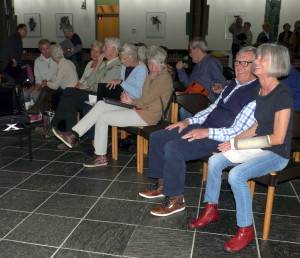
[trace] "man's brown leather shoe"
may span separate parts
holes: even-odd
[[[185,210],[185,203],[183,195],[179,195],[181,196],[166,197],[165,202],[164,200],[163,204],[157,206],[152,209],[151,209],[150,213],[155,216],[165,217],[181,211]]]
[[[152,199],[156,198],[165,197],[165,195],[163,193],[163,181],[162,179],[158,179],[158,184],[157,182],[153,188],[153,185],[148,189],[142,192],[139,192],[139,194],[140,196],[148,199]]]
[[[84,167],[91,168],[97,167],[109,165],[108,164],[107,156],[105,155],[96,155],[96,156],[83,164]]]
[[[224,244],[224,248],[226,251],[233,252],[238,252],[243,249],[251,243],[254,239],[254,230],[252,224],[251,226],[245,227],[240,227],[239,226],[238,231],[235,236],[234,236],[228,241]]]
[[[203,211],[199,217],[195,219],[190,223],[189,223],[188,227],[191,229],[199,228],[203,228],[204,227],[212,222],[214,222],[218,221],[219,217],[218,211],[217,204],[206,204],[204,211]]]
[[[79,142],[79,140],[73,132],[62,132],[57,129],[53,128],[52,129],[53,134],[67,146],[70,148],[72,148],[76,146]]]

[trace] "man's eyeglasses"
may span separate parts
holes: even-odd
[[[250,64],[254,62],[252,61],[248,61],[234,60],[234,64],[237,65],[241,65],[242,67],[246,67]]]

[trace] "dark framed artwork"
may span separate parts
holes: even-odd
[[[29,14],[24,14],[24,22],[27,26],[27,37],[41,37],[41,21],[40,14],[38,13],[27,13]]]
[[[73,14],[71,13],[57,13],[55,14],[56,32],[56,36],[59,37],[64,37],[63,28],[69,26],[73,26]]]

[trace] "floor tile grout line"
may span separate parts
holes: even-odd
[[[290,180],[289,184],[290,182],[291,187],[293,190],[299,202],[300,202],[300,198],[292,182]]]
[[[44,191],[31,189],[19,188],[14,188],[16,189],[26,191],[42,193],[50,193],[50,194],[54,193],[60,195],[65,195],[92,198],[97,198],[100,196],[94,195],[87,195],[70,193],[66,192],[62,192]],[[130,199],[118,198],[109,197],[106,196],[101,198],[106,199],[124,201],[151,204],[157,204],[157,202],[145,201],[141,199],[141,200],[136,199],[134,200]],[[299,218],[300,216],[300,215],[288,215],[284,214],[272,213],[272,216],[277,216],[291,218]],[[223,211],[234,212],[236,211],[232,209],[219,208],[219,211]],[[190,208],[198,208],[199,206],[192,205],[188,205],[185,207]],[[259,212],[255,211],[252,213],[260,215],[264,215],[264,212]],[[21,212],[27,212],[22,210]],[[202,207],[200,205],[200,208],[204,208]],[[109,180],[107,181],[111,181],[113,180]],[[5,189],[9,189],[11,188],[7,188]],[[0,210],[2,209],[4,208],[0,208]],[[9,210],[11,209],[6,209]]]
[[[29,245],[45,247],[52,248],[54,248],[55,249],[59,247],[57,246],[48,245],[36,243],[24,241],[11,239],[9,239],[7,238],[2,241],[7,241],[9,242],[25,244]],[[106,253],[92,251],[86,250],[77,249],[69,248],[64,248],[62,249],[68,250],[81,252],[93,254],[107,255],[110,256],[123,257],[120,255],[118,255]]]
[[[197,218],[199,215],[200,209],[202,197],[203,191],[204,189],[202,187],[204,183],[203,180],[203,171],[202,173],[201,183],[200,190],[199,199],[198,204],[196,216]],[[194,257],[193,256],[194,248],[196,237],[197,230],[195,228],[194,230],[192,244],[190,258]],[[187,223],[189,223],[188,221]]]
[[[259,245],[257,233],[255,220],[253,215],[253,225],[255,236],[255,240],[257,252],[258,258],[261,258],[261,254]]]
[[[52,161],[48,161],[48,163],[43,166],[35,172],[31,173],[31,175],[24,179],[24,180],[17,184],[9,190],[0,195],[0,199],[4,196],[8,194],[10,192],[15,189],[19,189],[17,187],[25,182],[37,174],[38,174],[38,172],[42,170],[50,164],[54,162],[55,160],[55,159]],[[64,153],[63,153],[56,158],[58,158],[62,155],[64,155]],[[12,162],[12,163],[18,160],[20,159],[16,159],[16,160]],[[17,172],[16,170],[15,172]]]
[[[62,242],[58,248],[51,256],[51,258],[53,258],[59,251],[70,237],[73,233],[78,227],[81,223],[86,218],[90,211],[94,208],[101,198],[108,190],[115,181],[114,181],[115,179],[111,181],[111,182],[97,199],[94,203],[88,210],[85,214],[79,221],[71,231],[68,235]],[[117,178],[119,174],[121,174],[126,167],[133,159],[135,155],[133,155],[124,166],[116,176],[115,178]]]
[[[1,241],[7,237],[10,234],[22,223],[28,218],[34,214],[35,212],[36,211],[45,203],[54,195],[70,181],[72,180],[72,177],[71,177],[62,184],[56,191],[51,194],[39,205],[32,211],[14,227],[7,233],[2,237],[0,238],[0,242]],[[80,173],[84,168],[83,166],[77,173]],[[31,176],[27,178],[30,178],[36,174],[38,172],[36,172]],[[41,168],[42,170],[45,166]],[[49,165],[48,163],[46,166]],[[1,194],[0,199],[2,196]],[[74,177],[76,175],[75,173]],[[16,187],[12,188],[13,189]],[[62,155],[64,155],[63,153]],[[57,158],[59,158],[58,156]],[[51,163],[50,161],[49,163]],[[8,192],[10,192],[9,190]]]

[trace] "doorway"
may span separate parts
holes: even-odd
[[[96,36],[97,40],[102,41],[103,43],[104,38],[109,37],[119,37],[119,5],[117,4],[112,4],[108,5],[97,5],[96,8],[96,14],[97,34]]]

